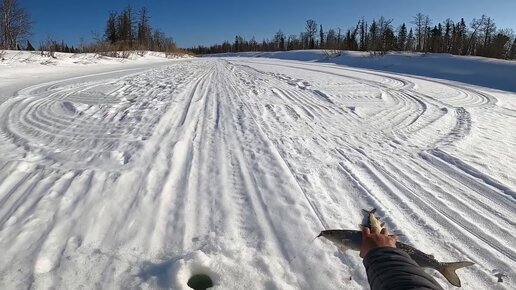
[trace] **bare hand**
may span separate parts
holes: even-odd
[[[370,250],[379,247],[389,247],[396,248],[396,240],[395,236],[389,236],[386,228],[383,228],[380,232],[380,229],[376,227],[371,228],[365,227],[362,230],[362,240],[360,252],[360,257],[364,258]]]

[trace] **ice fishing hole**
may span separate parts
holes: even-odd
[[[191,288],[195,290],[206,290],[206,289],[214,286],[212,281],[210,277],[208,275],[204,274],[197,274],[193,276],[188,280],[187,285]]]

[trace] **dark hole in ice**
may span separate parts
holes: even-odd
[[[206,289],[214,286],[212,281],[210,277],[208,275],[204,274],[198,274],[193,276],[188,280],[187,285],[191,288],[195,290],[206,290]]]

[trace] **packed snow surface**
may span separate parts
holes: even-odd
[[[348,66],[378,70],[397,73],[451,80],[486,87],[508,91],[516,93],[516,80],[515,76],[516,66],[516,61],[495,59],[482,57],[462,56],[447,54],[433,54],[394,52],[389,52],[384,55],[367,52],[350,51],[312,50],[297,50],[299,51],[255,52],[247,52],[215,54],[210,56],[259,57],[274,58],[286,60],[299,60],[315,62],[335,63]]]
[[[443,262],[472,261],[476,265],[458,270],[464,289],[516,289],[516,166],[516,94],[434,78],[430,79],[331,64],[262,58],[229,57],[168,60],[149,57],[124,63],[100,61],[94,65],[72,64],[0,63],[0,289],[190,289],[186,283],[193,274],[208,274],[217,289],[362,289],[369,286],[358,251],[339,252],[333,244],[314,237],[325,228],[357,229],[364,219],[361,209],[377,208],[377,215],[404,241]],[[446,289],[454,288],[436,270],[426,270]],[[497,282],[496,273],[508,275],[502,283]]]

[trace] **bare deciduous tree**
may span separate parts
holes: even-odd
[[[315,48],[315,39],[317,31],[317,24],[314,20],[310,19],[306,21],[306,33],[307,39],[309,46],[311,49]]]
[[[417,13],[413,18],[412,25],[413,23],[416,27],[416,31],[415,32],[417,40],[417,45],[416,50],[418,51],[422,51],[424,50],[425,42],[427,42],[427,33],[426,33],[428,29],[431,24],[431,20],[428,15],[424,15],[421,13]]]
[[[475,38],[477,37],[477,33],[479,29],[483,26],[487,18],[487,16],[486,15],[482,15],[480,19],[473,18],[473,19],[470,25],[471,25],[472,31],[470,35],[467,47],[468,54],[471,54],[475,49]]]
[[[282,51],[286,49],[285,45],[285,41],[286,39],[285,34],[280,30],[274,35],[275,50],[279,50]]]
[[[0,47],[7,49],[16,49],[18,42],[30,34],[31,24],[30,18],[28,12],[24,8],[19,6],[17,0],[3,0],[0,3],[0,17],[1,15],[0,24]]]
[[[152,30],[150,23],[150,17],[148,11],[146,7],[142,7],[139,13],[139,18],[137,26],[138,26],[137,33],[137,39],[140,49],[150,47]]]
[[[484,40],[482,44],[482,54],[485,55],[489,55],[490,53],[489,49],[490,50],[489,46],[492,41],[492,39],[496,32],[496,26],[492,18],[488,17],[484,20],[484,24],[482,28],[480,28],[484,38]]]

